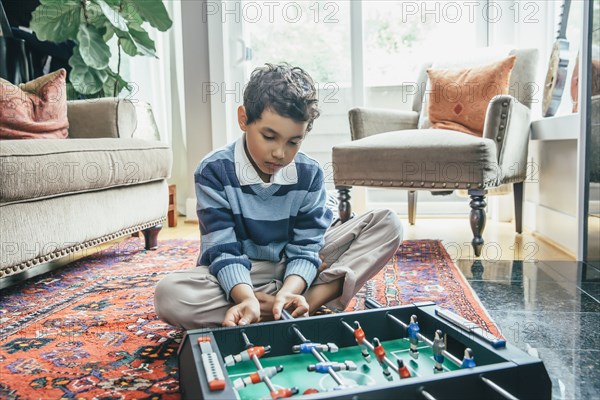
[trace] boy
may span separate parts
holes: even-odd
[[[332,211],[327,208],[323,171],[317,162],[299,151],[302,141],[319,115],[317,95],[312,78],[301,69],[287,64],[267,65],[253,72],[244,93],[244,105],[238,108],[238,123],[244,134],[239,140],[207,155],[201,162],[195,173],[198,214],[201,233],[201,252],[196,268],[176,272],[163,278],[155,289],[155,306],[157,315],[166,322],[184,329],[193,329],[216,325],[233,326],[280,318],[282,309],[289,310],[294,317],[307,316],[326,303],[332,308],[343,310],[362,285],[379,271],[396,252],[401,240],[401,226],[395,214],[387,210],[373,211],[331,228]]]

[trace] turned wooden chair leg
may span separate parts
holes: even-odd
[[[514,205],[515,213],[515,229],[518,234],[522,233],[522,222],[523,202],[524,184],[523,182],[513,184]]]
[[[485,211],[486,203],[485,197],[486,191],[482,190],[469,190],[469,194],[471,199],[470,204],[471,209],[470,216],[470,223],[473,234],[472,245],[476,257],[480,257],[484,241],[482,235],[486,221],[486,215]]]
[[[152,227],[145,229],[142,231],[144,235],[145,241],[145,250],[155,250],[158,246],[158,234],[162,228],[162,224],[159,224]]]
[[[344,223],[349,220],[352,214],[350,199],[351,198],[349,194],[351,187],[337,187],[338,193],[339,206],[338,204],[339,217],[342,223]]]
[[[416,212],[417,192],[415,191],[409,191],[408,194],[408,216],[409,224],[411,225],[415,225],[416,217]]]

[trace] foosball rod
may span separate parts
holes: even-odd
[[[399,370],[398,365],[394,364],[387,356],[383,358],[383,360],[396,374],[399,374]],[[368,348],[368,349],[374,353],[374,347],[372,343],[371,343],[365,338],[364,340],[363,338],[363,342]],[[348,323],[343,320],[341,320],[342,324],[347,328],[348,328],[351,333],[354,333],[354,328],[351,327]]]
[[[461,367],[462,361],[450,353],[445,349],[442,354],[458,367]],[[379,308],[383,308],[383,306],[371,299],[365,299],[365,307],[372,309]],[[394,316],[386,312],[386,316],[406,330],[408,329],[408,325]],[[417,333],[417,337],[428,345],[428,346],[433,347],[433,341],[419,333]]]
[[[267,376],[263,376],[263,381],[268,388],[271,394],[272,393],[277,391],[277,390],[272,383],[269,377]],[[252,354],[251,358],[254,363],[256,367],[259,371],[263,369],[263,367],[258,357],[254,354]],[[246,348],[252,347],[253,345],[250,341],[246,333],[242,330],[241,332],[245,345]]]
[[[505,398],[511,400],[519,400],[519,399],[495,383],[489,379],[482,376],[480,376],[480,380],[490,387],[492,389]],[[383,308],[383,306],[375,301],[371,299],[365,299],[365,306],[370,309]],[[450,353],[445,350],[444,349],[443,354],[457,366],[461,367],[462,362],[461,364],[460,360]],[[394,316],[386,312],[386,316],[393,320],[395,322],[400,325],[406,330],[409,326]],[[431,347],[434,343],[418,332],[417,337],[425,342]],[[434,399],[431,395],[423,390],[422,389],[422,394],[429,399]]]
[[[330,366],[328,370],[329,375],[335,380],[337,384],[341,386],[345,384],[343,380]],[[300,331],[295,325],[291,325],[293,330],[300,340],[304,343],[310,342]],[[311,352],[318,361],[324,363],[328,361],[313,347],[311,350]],[[294,319],[286,310],[282,310],[282,319]]]

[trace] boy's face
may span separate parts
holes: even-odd
[[[239,106],[238,111],[238,120],[241,130],[246,133],[246,144],[250,159],[262,180],[269,183],[270,176],[293,161],[300,148],[301,143],[306,133],[308,122],[298,122],[288,117],[284,117],[269,109],[263,111],[260,118],[247,125],[247,118],[244,106]]]

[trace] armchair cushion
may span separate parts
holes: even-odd
[[[446,129],[458,131],[481,137],[483,132],[487,106],[492,98],[497,95],[508,94],[510,74],[516,60],[514,55],[495,63],[483,66],[458,70],[434,69],[427,70],[432,90],[430,96],[428,109],[429,117],[433,129]]]
[[[334,182],[336,186],[373,186],[438,190],[473,189],[497,186],[502,180],[497,161],[497,145],[492,139],[481,138],[454,131],[438,129],[411,129],[402,131],[388,132],[334,146],[333,150]]]
[[[0,79],[0,139],[65,139],[68,135],[68,128],[66,90],[66,70],[61,69],[50,74],[42,76],[29,82],[17,86],[5,80]]]

